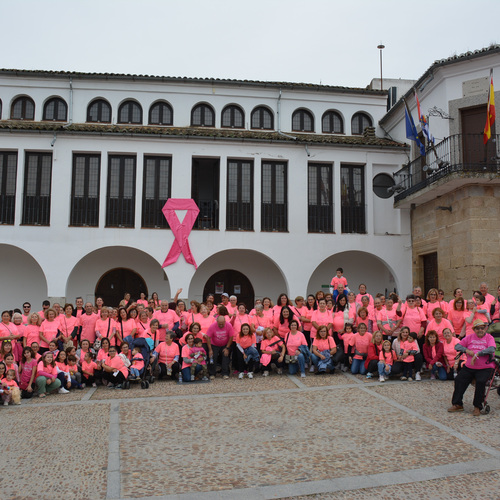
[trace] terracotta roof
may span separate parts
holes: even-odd
[[[75,72],[67,71],[33,70],[13,69],[0,68],[0,76],[25,77],[37,77],[87,79],[143,81],[151,80],[174,84],[183,83],[191,83],[212,85],[217,84],[235,86],[241,86],[266,87],[293,90],[302,90],[338,93],[366,94],[386,96],[388,92],[387,90],[378,90],[374,89],[324,85],[309,83],[279,82],[269,81],[210,78],[175,77],[167,76],[125,74],[113,73]]]
[[[322,134],[287,133],[287,135],[282,135],[275,131],[259,131],[235,129],[224,129],[200,127],[176,127],[129,125],[93,124],[95,123],[74,124],[70,125],[58,122],[45,122],[2,120],[0,124],[0,132],[31,132],[79,135],[93,134],[121,136],[153,136],[166,138],[171,137],[177,137],[220,140],[232,140],[262,142],[277,142],[365,147],[395,148],[400,149],[409,148],[405,144],[387,139],[370,136],[357,135],[353,136]]]
[[[409,99],[413,96],[415,87],[418,91],[420,88],[428,78],[432,76],[435,70],[441,67],[466,61],[486,56],[500,53],[500,44],[495,44],[488,47],[472,51],[435,61],[407,92],[384,116],[379,122],[383,124],[387,118],[400,111],[395,111],[402,106],[403,99]]]

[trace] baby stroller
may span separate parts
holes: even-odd
[[[150,361],[150,354],[152,347],[148,341],[151,339],[137,338],[132,341],[132,345],[129,346],[131,350],[136,347],[140,347],[142,356],[144,360],[144,367],[141,374],[139,378],[135,379],[131,379],[130,377],[122,384],[122,388],[126,390],[130,389],[132,383],[140,382],[142,389],[148,389],[150,385],[154,383],[155,379]]]
[[[487,384],[487,387],[483,406],[485,415],[490,412],[490,407],[487,401],[489,394],[491,390],[497,390],[497,393],[500,397],[500,320],[494,320],[488,325],[487,333],[491,334],[495,340],[496,345],[495,354],[492,358],[491,361],[495,363],[494,371],[490,380]]]

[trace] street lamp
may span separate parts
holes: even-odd
[[[382,67],[382,51],[385,47],[382,43],[377,46],[377,47],[380,51],[380,69],[381,81],[380,86],[381,84],[381,90],[383,90],[383,86]]]

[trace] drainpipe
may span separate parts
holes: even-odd
[[[69,121],[68,125],[72,125],[73,121],[73,93],[72,78],[70,77],[69,81],[70,89],[70,93],[69,112]]]
[[[280,88],[277,106],[278,124],[278,129],[277,131],[279,135],[296,140],[297,140],[297,137],[296,137],[286,134],[281,131],[281,100],[282,92]]]

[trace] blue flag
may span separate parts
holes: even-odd
[[[415,125],[411,114],[408,109],[406,102],[405,103],[405,113],[406,133],[406,137],[411,140],[415,141],[420,150],[420,154],[424,157],[426,153],[425,151],[425,147],[419,139],[417,133]]]

